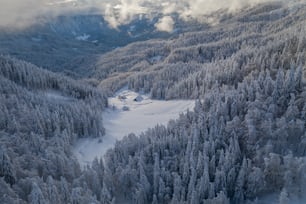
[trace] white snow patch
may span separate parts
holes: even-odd
[[[77,35],[76,39],[82,41],[87,41],[90,37],[90,35],[86,34],[82,34],[84,35],[78,36]]]
[[[39,37],[33,37],[30,39],[34,42],[41,42],[43,40]]]
[[[274,193],[266,195],[257,198],[257,203],[264,204],[279,204],[279,193]],[[306,202],[306,196],[302,196],[302,197],[294,195],[294,194],[289,193],[289,197],[288,198],[290,202],[288,203],[293,204],[305,204]]]
[[[136,26],[134,25],[133,25],[129,27],[128,31],[130,32],[134,32],[136,30]]]
[[[149,59],[150,63],[156,63],[161,61],[162,60],[162,56],[159,55],[157,56],[152,57]]]
[[[74,100],[72,97],[68,97],[61,94],[61,92],[57,91],[50,90],[43,93],[43,94],[48,98],[52,100],[63,101],[65,101],[70,102]]]
[[[113,97],[109,99],[110,108],[107,109],[103,114],[103,124],[106,130],[106,135],[102,138],[102,142],[97,139],[82,139],[77,142],[74,149],[74,153],[82,166],[91,163],[95,157],[100,157],[104,155],[108,149],[112,148],[117,140],[121,139],[129,133],[139,134],[142,132],[159,124],[166,125],[169,120],[178,118],[180,113],[186,112],[187,109],[192,110],[195,104],[193,100],[173,100],[169,101],[159,100],[152,100],[146,95],[140,95],[144,99],[138,102],[133,100],[140,94],[127,90],[122,90]],[[124,111],[121,109],[125,106],[129,108],[129,111]]]

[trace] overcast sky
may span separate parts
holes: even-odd
[[[94,7],[98,9],[112,27],[117,27],[118,25],[128,23],[135,15],[142,14],[151,14],[157,11],[163,15],[156,25],[155,25],[157,29],[163,30],[168,32],[172,30],[174,22],[170,15],[170,14],[174,12],[178,13],[180,17],[184,19],[191,18],[198,18],[205,14],[221,9],[226,9],[232,12],[245,6],[274,0],[0,0],[0,27],[24,28],[37,22],[37,18],[40,16],[49,16],[53,17],[66,12],[77,11],[81,12],[84,11],[90,7]]]

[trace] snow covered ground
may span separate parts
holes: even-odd
[[[46,97],[52,100],[69,102],[74,101],[75,99],[71,97],[65,96],[60,92],[59,91],[51,90],[47,90],[49,91],[42,92]]]
[[[103,156],[109,148],[113,147],[116,141],[121,139],[129,133],[133,132],[138,134],[151,127],[153,127],[158,124],[162,124],[166,125],[169,120],[178,118],[180,113],[188,111],[186,109],[193,110],[194,106],[194,100],[174,100],[170,101],[156,100],[152,100],[147,95],[138,95],[140,94],[124,89],[116,93],[115,97],[109,98],[109,103],[110,107],[103,114],[103,123],[106,130],[106,134],[100,142],[99,139],[82,139],[77,142],[74,150],[75,154],[81,165],[89,164],[94,158]],[[134,100],[137,97],[138,101]],[[129,110],[123,110],[124,108]]]
[[[260,204],[279,204],[281,203],[279,197],[280,197],[280,193],[271,193],[273,194],[264,195],[257,199],[257,203]],[[288,194],[288,202],[286,203],[295,204],[305,204],[306,202],[306,196],[297,197],[297,196],[290,194]]]

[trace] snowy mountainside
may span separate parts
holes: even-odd
[[[107,134],[101,139],[82,139],[77,142],[74,152],[82,165],[91,164],[95,157],[99,158],[105,154],[108,149],[112,148],[117,140],[121,140],[122,138],[130,133],[139,134],[146,131],[148,128],[152,128],[158,125],[166,125],[170,120],[178,118],[180,114],[185,112],[188,110],[193,110],[194,106],[194,100],[173,100],[169,101],[159,100],[152,100],[147,95],[143,95],[126,89],[122,89],[116,93],[114,97],[109,98],[108,102],[110,107],[103,112],[103,125]]]
[[[23,30],[12,30],[0,28],[0,53],[4,54],[8,54],[19,59],[25,60],[43,68],[58,72],[71,72],[79,78],[92,75],[93,68],[99,56],[112,50],[126,45],[130,43],[151,39],[162,38],[168,38],[176,36],[180,33],[190,30],[196,30],[207,26],[194,22],[188,27],[184,21],[177,19],[177,25],[178,29],[176,33],[169,33],[157,31],[154,25],[158,21],[158,16],[152,18],[146,17],[135,19],[126,25],[122,25],[115,29],[111,27],[101,14],[95,10],[91,12],[79,13],[78,12],[68,13],[53,18],[49,17],[39,17],[38,22],[30,27]],[[52,58],[48,57],[52,54]]]
[[[101,55],[100,47],[91,41],[94,34],[86,31],[71,33],[71,27],[83,26],[77,23],[65,23],[65,17],[59,22],[66,25],[52,28],[52,35],[42,29],[43,37],[27,35],[28,30],[19,38],[14,35],[7,35],[12,41],[1,41],[1,48],[16,51],[16,56],[26,56],[33,61],[41,59],[37,52],[46,55],[52,64],[58,65],[53,70],[66,67],[64,63],[68,58],[78,64],[73,71],[89,75],[92,79],[74,80],[39,68],[29,63],[8,57],[0,56],[0,201],[6,203],[87,203],[188,204],[214,204],[305,203],[306,169],[306,86],[305,75],[306,53],[306,15],[304,1],[294,1],[294,4],[272,3],[261,4],[234,14],[229,14],[222,10],[215,13],[218,20],[214,24],[202,26],[170,39],[152,39],[119,47]],[[33,48],[27,41],[38,43]],[[53,42],[54,33],[60,33]],[[68,50],[58,52],[57,47]],[[66,52],[71,49],[79,54]],[[92,21],[88,18],[88,25],[93,25]],[[28,54],[29,47],[35,51]],[[44,59],[38,62],[44,65]],[[119,89],[127,85],[125,90]],[[105,93],[111,98],[107,100]],[[100,155],[104,157],[93,158]]]
[[[181,34],[178,38],[169,40],[151,40],[129,44],[128,46],[116,49],[101,56],[94,67],[92,76],[101,79],[101,87],[113,93],[121,87],[123,83],[128,83],[130,89],[144,91],[151,94],[152,98],[164,98],[168,99],[175,98],[196,98],[202,95],[216,83],[230,85],[236,84],[255,69],[260,67],[269,68],[271,58],[277,59],[282,58],[282,62],[274,65],[276,67],[281,64],[286,69],[290,69],[290,58],[298,59],[300,64],[304,64],[303,58],[298,56],[303,55],[304,43],[304,37],[300,34],[305,31],[305,4],[299,4],[293,13],[291,5],[273,4],[264,4],[243,11],[226,19],[220,20],[219,24],[200,31]],[[262,58],[260,63],[254,62],[255,58]],[[292,56],[285,50],[292,49]],[[159,60],[151,61],[157,56]]]
[[[166,126],[159,126],[151,129],[138,137],[130,135],[117,142],[114,148],[105,154],[106,177],[112,177],[106,182],[114,199],[139,203],[220,203],[224,204],[255,203],[272,203],[305,202],[305,144],[305,80],[306,40],[304,35],[306,28],[305,4],[299,4],[293,7],[279,4],[264,4],[244,11],[206,30],[182,34],[177,39],[136,43],[115,50],[102,56],[96,68],[96,76],[103,80],[99,86],[111,88],[113,92],[120,88],[118,84],[127,83],[130,89],[150,94],[153,98],[164,99],[198,98],[193,112],[188,112]],[[153,63],[148,60],[155,56],[161,56],[160,60]]]
[[[81,171],[79,164],[71,152],[71,148],[78,138],[91,137],[102,137],[105,130],[101,123],[101,117],[102,111],[107,105],[107,99],[101,91],[90,86],[60,75],[39,68],[32,64],[9,57],[0,56],[0,186],[0,203],[30,203],[35,201],[36,197],[28,196],[27,189],[32,189],[33,194],[40,191],[38,186],[45,185],[53,186],[59,184],[61,179],[62,184],[68,187],[70,182],[79,176]],[[59,196],[56,191],[51,194],[61,203],[69,202],[63,196]]]
[[[278,70],[276,78],[272,80],[270,71],[268,70],[258,72],[238,83],[237,87],[221,86],[212,87],[204,96],[202,100],[197,100],[194,111],[182,114],[177,121],[172,121],[166,126],[158,126],[147,131],[139,136],[129,135],[116,143],[114,148],[106,153],[105,158],[106,173],[109,180],[108,187],[117,189],[110,192],[114,197],[132,202],[149,203],[153,202],[162,203],[223,203],[282,203],[284,200],[305,203],[305,152],[306,148],[305,137],[305,84],[302,67],[292,64],[292,68],[284,73],[283,69]]]

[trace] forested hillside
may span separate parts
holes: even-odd
[[[297,5],[291,7],[277,3],[272,4],[265,4],[249,9],[225,19],[219,19],[220,23],[198,32],[191,32],[180,35],[177,39],[163,41],[151,40],[153,41],[135,43],[123,48],[115,50],[102,56],[96,65],[96,70],[93,76],[103,79],[100,87],[114,91],[122,87],[122,83],[128,83],[129,87],[137,91],[141,90],[150,94],[154,98],[160,99],[197,98],[204,95],[213,86],[234,85],[241,81],[254,70],[262,70],[269,69],[274,74],[278,68],[290,69],[290,64],[292,60],[303,65],[305,61],[305,27],[306,16],[305,5]]]
[[[54,18],[37,17],[38,22],[26,29],[17,31],[0,27],[0,54],[9,54],[19,59],[25,60],[49,70],[62,73],[73,74],[79,78],[90,75],[92,65],[100,55],[104,54],[118,47],[124,46],[130,43],[150,39],[162,38],[166,39],[189,30],[199,30],[207,25],[196,22],[185,22],[177,18],[176,28],[176,33],[169,33],[157,31],[153,25],[158,21],[159,16],[145,17],[134,20],[128,24],[119,26],[117,29],[110,27],[106,21],[104,16],[98,11],[87,11],[86,14],[80,13],[66,13]]]
[[[98,90],[86,85],[82,85],[78,82],[38,68],[31,64],[8,57],[0,56],[0,63],[0,163],[1,203],[23,203],[27,201],[31,203],[66,203],[65,199],[70,199],[71,195],[65,195],[65,191],[71,190],[71,183],[81,175],[81,168],[71,152],[71,145],[80,137],[102,137],[104,133],[102,123],[101,112],[107,105],[106,97]],[[91,191],[77,184],[78,191],[88,192],[91,196]],[[60,186],[67,189],[60,190]]]
[[[121,196],[136,203],[243,203],[271,193],[287,192],[291,199],[302,198],[305,194],[305,186],[306,182],[304,174],[306,166],[305,159],[306,144],[305,139],[305,97],[306,93],[305,86],[302,80],[302,68],[292,65],[291,69],[284,73],[282,69],[278,71],[276,79],[272,79],[269,71],[254,72],[235,87],[225,86],[213,88],[205,94],[203,99],[198,100],[194,111],[181,116],[178,120],[170,122],[167,127],[159,126],[146,132],[138,137],[131,135],[116,144],[115,148],[109,152],[106,158],[106,165],[111,176],[107,176],[110,188],[114,196]]]
[[[305,77],[306,43],[306,5],[300,2],[294,4],[269,3],[243,9],[240,13],[230,14],[221,10],[215,14],[216,22],[196,32],[188,32],[169,40],[150,40],[131,44],[104,54],[88,68],[91,72],[92,80],[75,80],[43,70],[29,63],[5,56],[0,56],[0,203],[62,203],[85,204],[89,203],[186,204],[225,204],[306,203],[306,85]],[[169,122],[167,126],[158,125],[139,135],[130,134],[120,141],[101,158],[95,159],[91,166],[81,167],[72,152],[72,147],[79,138],[92,137],[103,137],[105,131],[102,122],[101,113],[108,105],[106,96],[127,85],[130,90],[149,94],[152,98],[164,100],[194,99],[196,104],[194,109]]]
[[[166,99],[193,98],[198,100],[194,111],[183,115],[178,120],[170,122],[167,127],[158,126],[137,137],[131,134],[122,141],[118,142],[113,150],[109,151],[106,157],[107,181],[111,194],[120,201],[129,200],[133,203],[281,203],[291,202],[303,203],[305,199],[305,152],[306,148],[305,137],[305,86],[304,77],[306,40],[305,35],[305,6],[283,7],[278,4],[269,4],[250,9],[206,31],[183,34],[176,40],[160,42],[156,41],[133,44],[127,47],[113,52],[101,59],[101,64],[97,69],[98,77],[100,73],[110,73],[111,77],[102,81],[101,87],[117,89],[116,84],[124,78],[131,89],[150,93],[153,98]],[[264,199],[274,194],[274,199],[268,201]],[[113,58],[120,59],[112,62]]]

